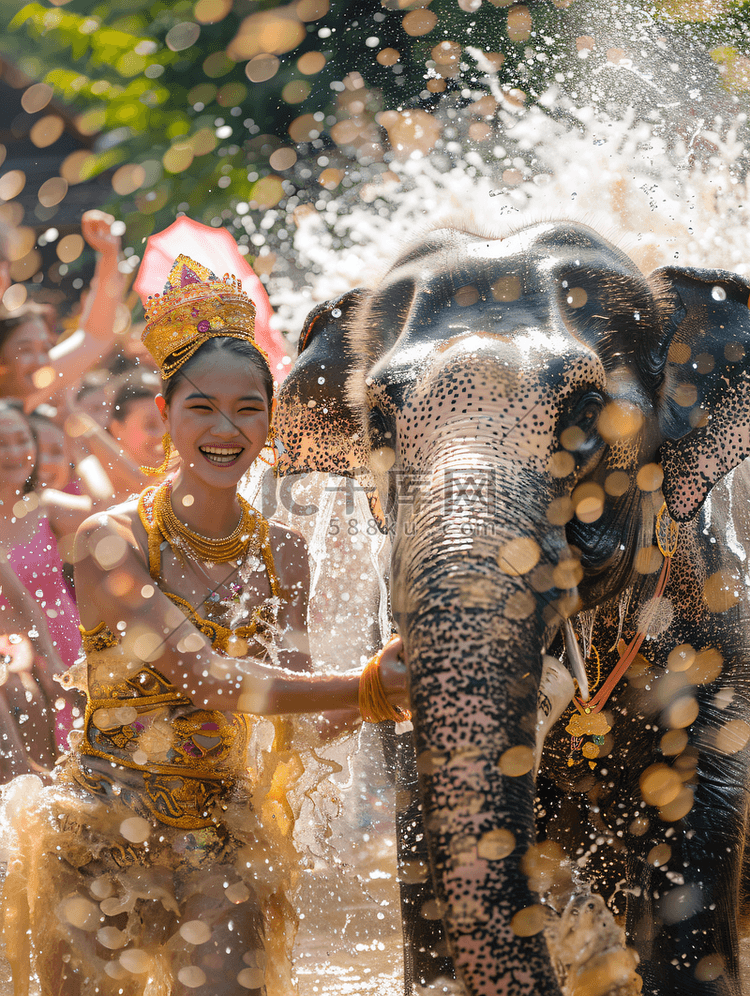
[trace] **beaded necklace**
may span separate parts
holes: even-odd
[[[256,556],[267,542],[268,530],[267,523],[263,516],[256,512],[242,496],[237,496],[242,512],[237,526],[229,536],[215,539],[199,534],[180,521],[174,513],[171,501],[172,481],[168,480],[161,485],[146,489],[140,496],[138,507],[140,518],[148,534],[150,570],[151,576],[156,580],[160,578],[162,545],[165,540],[179,559],[184,562],[185,555],[199,564],[238,562],[242,560],[252,551]]]
[[[290,592],[283,588],[275,569],[267,519],[253,508],[239,495],[244,520],[246,512],[251,520],[244,547],[236,558],[245,564],[254,555],[249,552],[250,542],[255,540],[255,557],[265,566],[271,589],[271,597],[266,599],[254,609],[251,621],[231,628],[210,617],[212,607],[208,605],[208,618],[201,616],[187,600],[162,588],[166,596],[183,610],[193,624],[210,639],[216,649],[236,657],[247,652],[249,643],[260,635],[269,639],[274,632],[279,608],[290,596]],[[162,517],[158,517],[157,509],[163,508],[164,497],[158,498],[159,491],[165,491],[168,501],[172,482],[167,481],[160,485],[148,488],[141,494],[138,504],[139,516],[148,536],[149,570],[151,577],[158,582],[161,578],[161,550],[164,543],[169,543],[177,556],[190,555],[192,560],[195,551],[188,552],[183,545],[176,545],[174,535],[169,532]],[[199,535],[184,527],[189,535]],[[226,542],[212,540],[202,537],[207,542]]]

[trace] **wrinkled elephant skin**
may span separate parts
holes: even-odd
[[[495,240],[452,228],[434,231],[402,255],[374,290],[354,292],[313,311],[301,336],[299,360],[280,393],[277,424],[284,446],[281,473],[317,470],[373,476],[373,509],[392,535],[392,609],[406,649],[422,804],[434,886],[456,968],[472,996],[560,993],[543,936],[544,908],[538,904],[540,840],[557,841],[626,921],[647,993],[739,994],[737,943],[748,781],[750,638],[746,570],[750,524],[750,478],[743,460],[750,451],[750,322],[747,281],[724,271],[665,268],[646,278],[624,254],[584,225],[547,222]],[[580,644],[591,692],[595,696],[635,637],[644,641],[598,716],[607,728],[572,739],[570,707],[549,734],[537,784],[532,771],[538,691],[545,652],[568,662]],[[560,632],[567,618],[575,635],[566,656]],[[679,524],[677,546],[666,572],[670,532]]]

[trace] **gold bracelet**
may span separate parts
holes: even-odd
[[[412,714],[407,710],[391,705],[386,695],[380,675],[380,664],[383,650],[379,650],[366,664],[360,678],[358,698],[359,710],[364,722],[376,723],[391,721],[396,723],[409,721]]]

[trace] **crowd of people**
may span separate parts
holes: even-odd
[[[198,261],[181,254],[175,261],[161,297],[149,299],[142,337],[124,337],[114,332],[123,289],[111,217],[94,210],[82,218],[82,233],[98,254],[95,274],[74,332],[60,337],[52,310],[30,302],[0,314],[0,584],[0,650],[5,668],[0,675],[0,820],[7,865],[2,897],[2,950],[19,993],[33,976],[44,993],[141,995],[147,978],[153,996],[216,995],[286,996],[292,992],[290,946],[296,923],[288,892],[295,875],[294,809],[285,791],[304,765],[292,746],[290,721],[276,720],[272,749],[252,755],[255,717],[336,714],[336,724],[403,718],[405,680],[399,638],[393,638],[363,670],[315,671],[307,644],[308,556],[302,536],[253,509],[241,494],[241,481],[254,462],[273,451],[274,378],[266,355],[255,339],[255,305],[234,276],[217,277]]]
[[[13,310],[0,307],[0,452],[2,459],[0,525],[0,632],[5,633],[7,674],[0,688],[1,739],[0,744],[0,778],[3,782],[23,772],[53,769],[56,756],[67,747],[67,737],[81,709],[52,680],[76,661],[81,648],[73,566],[74,537],[79,525],[95,510],[105,508],[142,489],[148,481],[140,466],[159,466],[163,459],[161,423],[153,400],[161,388],[157,367],[134,335],[115,331],[124,295],[124,279],[119,269],[120,238],[112,234],[112,217],[100,211],[88,211],[81,220],[82,233],[97,255],[96,274],[79,310],[77,327],[61,335],[59,314],[52,306],[29,299]],[[6,248],[0,240],[0,299],[10,283]]]

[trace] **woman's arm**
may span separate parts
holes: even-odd
[[[53,644],[43,614],[35,600],[16,575],[7,559],[6,555],[3,551],[0,555],[0,588],[3,598],[0,604],[0,633],[17,633],[28,637],[36,650],[47,662],[50,674],[66,671],[66,668]],[[55,687],[50,684],[50,690]]]
[[[16,634],[20,639],[13,657],[5,683],[0,689],[0,722],[11,725],[2,727],[8,736],[0,771],[16,774],[29,770],[39,771],[38,765],[49,770],[53,767],[57,753],[55,745],[55,702],[64,693],[52,680],[53,674],[64,672],[66,668],[53,645],[43,614],[37,604],[18,578],[3,553],[0,557],[0,584],[3,596],[0,614],[0,633],[7,635]],[[19,727],[16,718],[19,710],[30,716],[26,723]]]
[[[25,411],[31,411],[43,402],[48,402],[51,394],[79,379],[83,373],[99,361],[111,347],[124,285],[123,278],[118,269],[120,238],[111,234],[112,216],[98,210],[84,212],[81,223],[82,232],[87,241],[99,254],[91,287],[80,321],[80,326],[75,332],[50,350],[50,379],[25,401]]]
[[[88,451],[96,457],[102,467],[115,472],[136,493],[143,488],[143,476],[140,469],[121,447],[111,434],[86,413],[80,412],[73,412],[66,421],[66,430],[79,448]]]
[[[53,533],[58,542],[66,538],[74,538],[79,527],[82,523],[92,512],[92,501],[90,497],[62,492],[55,489],[45,488],[38,493],[40,506],[46,513]]]
[[[264,715],[308,713],[357,708],[360,672],[309,674],[309,655],[293,647],[290,660],[295,667],[303,662],[308,672],[275,667],[250,658],[233,660],[214,651],[208,639],[190,623],[182,611],[163,594],[149,574],[135,531],[143,529],[131,503],[91,517],[81,527],[76,538],[75,577],[82,623],[88,630],[103,621],[113,632],[122,633],[122,648],[129,658],[153,664],[175,686],[185,690],[197,707],[225,711],[246,711]],[[396,663],[399,647],[394,644],[386,649],[384,677],[393,698],[404,696],[405,681]]]

